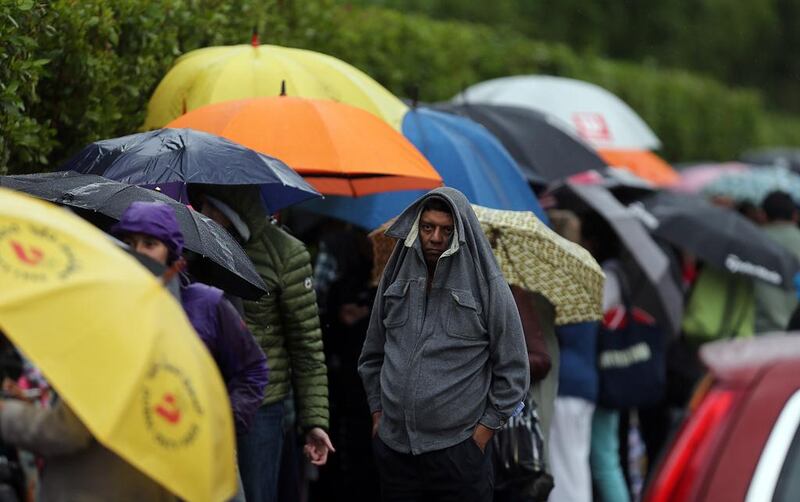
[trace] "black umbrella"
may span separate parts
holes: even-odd
[[[635,304],[653,314],[665,328],[674,334],[679,331],[683,312],[683,296],[674,276],[671,259],[652,238],[642,223],[604,187],[597,185],[584,185],[568,182],[553,192],[559,202],[559,206],[575,210],[580,213],[592,212],[604,220],[616,236],[622,248],[623,265]]]
[[[793,279],[800,269],[800,264],[793,254],[774,242],[757,226],[737,212],[716,206],[699,197],[690,195],[661,192],[634,202],[628,209],[641,220],[653,235],[679,248],[689,252],[712,265],[735,274],[741,274],[790,290],[794,288]]]
[[[0,176],[0,186],[23,192],[36,197],[79,210],[80,214],[107,231],[111,224],[119,219],[126,208],[134,201],[161,202],[169,205],[174,209],[185,240],[185,248],[202,258],[191,262],[192,273],[200,280],[216,286],[233,295],[249,299],[257,299],[267,292],[267,287],[244,251],[228,232],[214,221],[163,194],[153,190],[114,181],[95,175],[85,175],[72,172],[56,172],[14,176]]]
[[[520,166],[530,183],[543,184],[564,179],[574,174],[589,170],[602,170],[606,167],[605,163],[592,148],[581,139],[561,127],[554,124],[555,119],[535,110],[519,107],[500,105],[439,103],[433,106],[437,109],[469,118],[481,124],[500,140]]]
[[[321,195],[298,174],[280,160],[262,154],[219,136],[189,129],[173,129],[167,128],[117,138],[101,140],[87,146],[63,165],[60,170],[99,175],[121,182],[160,188],[164,193],[182,202],[188,202],[187,184],[239,185],[259,185],[266,212],[273,213],[283,208]]]

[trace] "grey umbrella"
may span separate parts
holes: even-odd
[[[671,262],[667,255],[652,238],[640,220],[614,197],[605,187],[594,185],[584,185],[567,182],[562,189],[570,191],[586,206],[595,212],[607,222],[618,238],[630,260],[635,266],[626,266],[626,272],[630,273],[629,281],[634,299],[634,303],[653,313],[660,322],[673,333],[678,333],[683,315],[683,295],[672,273]]]

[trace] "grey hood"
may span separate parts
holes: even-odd
[[[385,232],[387,236],[398,239],[398,243],[385,268],[384,276],[395,277],[405,261],[406,256],[417,244],[418,223],[422,208],[429,198],[440,198],[452,207],[455,227],[454,238],[449,254],[455,255],[462,251],[454,261],[457,268],[467,267],[471,270],[477,270],[483,280],[487,282],[502,273],[496,261],[490,245],[466,196],[458,190],[448,187],[440,187],[429,192],[413,203],[402,212]]]
[[[490,246],[466,197],[453,188],[438,188],[422,197],[404,211],[386,233],[399,240],[385,269],[377,292],[359,365],[371,411],[382,411],[379,433],[381,440],[393,450],[416,454],[447,448],[470,437],[478,423],[497,429],[518,409],[526,394],[529,383],[528,358],[519,315],[510,290],[496,262]],[[454,231],[450,248],[440,257],[428,291],[428,273],[417,231],[419,219],[424,204],[431,196],[444,200],[453,209]]]

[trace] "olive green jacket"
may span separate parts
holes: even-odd
[[[245,320],[249,328],[266,354],[270,370],[269,383],[265,391],[264,405],[282,401],[293,388],[299,424],[305,430],[314,427],[328,428],[328,399],[327,374],[309,254],[302,242],[290,235],[266,217],[257,190],[239,187],[209,187],[206,192],[220,199],[237,211],[250,228],[251,238],[243,247],[270,290],[270,294],[257,301],[244,301]]]

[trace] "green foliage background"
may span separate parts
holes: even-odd
[[[436,18],[477,22],[520,33],[537,40],[564,43],[578,51],[644,64],[683,68],[733,84],[758,87],[767,93],[770,104],[800,112],[800,88],[797,84],[800,56],[796,49],[800,40],[800,0],[605,0],[601,1],[575,0],[493,0],[489,2],[473,2],[461,0],[340,0],[348,4],[390,7],[423,14]]]
[[[148,97],[179,55],[199,47],[248,42],[252,28],[257,26],[263,42],[309,48],[336,55],[368,72],[398,95],[407,95],[418,85],[422,101],[446,100],[469,84],[494,77],[522,73],[542,73],[569,76],[598,83],[620,96],[642,115],[664,142],[664,156],[674,161],[705,158],[724,159],[735,157],[743,147],[764,144],[800,144],[800,120],[794,116],[767,113],[762,95],[754,89],[732,89],[709,77],[649,64],[623,63],[599,57],[596,52],[577,52],[563,44],[533,40],[497,22],[495,26],[439,21],[382,8],[344,6],[330,0],[0,0],[0,172],[33,172],[51,169],[90,141],[136,132],[143,122]],[[513,12],[511,0],[495,0],[500,13]]]

